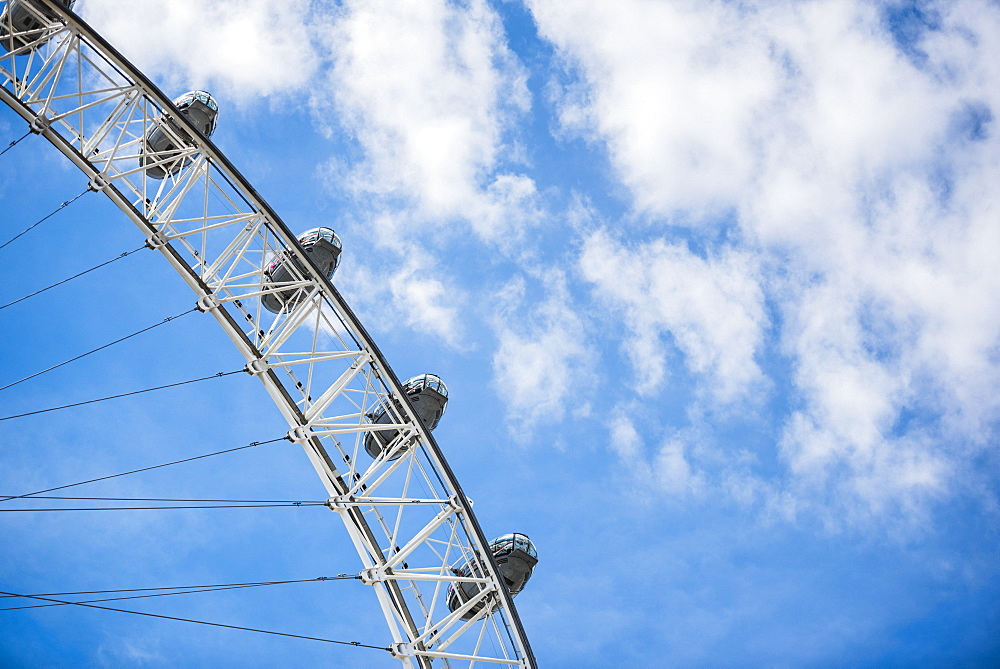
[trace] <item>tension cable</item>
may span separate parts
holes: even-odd
[[[75,603],[94,603],[198,593],[230,590],[283,584],[346,580],[360,580],[361,576],[341,574],[335,577],[321,577],[310,579],[304,579],[277,581],[185,586],[87,591],[59,593],[39,593],[21,596],[26,597],[36,596],[43,597],[69,596],[93,594],[112,594],[128,592],[146,592],[151,594],[134,595],[88,600]],[[52,607],[66,605],[61,603],[46,603],[12,607],[0,608],[0,611],[5,611]],[[10,595],[2,595],[2,599],[12,599]],[[170,590],[173,592],[150,592],[158,590]]]
[[[93,399],[75,403],[14,415],[4,417],[0,417],[0,421],[4,421],[69,408],[125,397],[150,392],[194,383],[223,377],[246,372],[245,368],[228,372],[219,372],[213,375],[165,385],[130,392],[106,397]]]
[[[0,595],[0,599],[18,597],[56,597],[99,594],[111,594],[129,592],[148,592],[160,590],[177,590],[232,587],[296,583],[318,581],[354,579],[359,580],[360,576],[350,575],[342,573],[334,577],[318,577],[309,579],[232,583],[186,585],[180,586],[171,586],[93,590],[85,591],[56,592],[33,593],[29,595],[16,595],[6,594]]]
[[[81,500],[103,502],[173,502],[172,506],[105,506],[81,508],[73,507],[57,507],[42,509],[0,509],[0,513],[13,513],[29,511],[149,511],[159,509],[239,509],[246,508],[251,509],[284,506],[325,506],[326,502],[309,500],[279,499],[180,499],[161,497],[70,497],[38,496],[27,499],[42,499]],[[189,506],[193,504],[209,504],[212,506]]]
[[[15,593],[0,591],[0,595],[19,596],[37,600],[109,611],[191,623],[266,634],[344,645],[367,648],[391,652],[391,648],[387,647],[365,644],[355,641],[342,641],[323,638],[245,627],[213,622],[190,619],[151,613],[127,610],[85,603],[64,601],[44,597],[27,595],[19,595]]]
[[[168,317],[157,323],[87,352],[65,361],[25,377],[1,387],[0,391],[4,390],[75,361],[126,340],[153,329],[197,310],[197,307],[179,314]]]
[[[275,503],[223,504],[210,504],[206,505],[184,504],[154,506],[90,507],[61,507],[39,508],[22,508],[18,509],[0,508],[0,513],[29,512],[87,511],[117,511],[195,509],[219,509],[252,508],[299,507],[307,507],[326,506],[326,501],[295,501],[297,502]]]
[[[41,293],[68,282],[74,279],[133,254],[140,250],[147,248],[145,244],[135,249],[127,252],[124,252],[112,259],[70,277],[6,304],[0,306],[1,310],[35,296]]]
[[[286,435],[275,439],[259,442],[255,441],[245,445],[229,449],[214,452],[174,461],[114,474],[63,485],[20,495],[2,498],[0,502],[4,502],[14,499],[28,498],[46,493],[124,476],[189,462],[201,459],[238,451],[258,446],[289,440]]]
[[[0,249],[2,249],[34,228],[63,209],[79,199],[91,189],[89,187],[70,200],[62,202],[57,208],[16,235],[12,238],[0,245]]]
[[[31,134],[30,128],[29,131],[16,140],[10,142],[7,147],[0,151],[0,156],[1,156],[11,149]]]

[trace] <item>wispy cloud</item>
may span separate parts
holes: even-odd
[[[112,0],[86,0],[78,9],[89,22],[100,27],[101,33],[148,75],[160,75],[177,88],[200,87],[213,88],[235,99],[298,92],[311,80],[319,65],[318,52],[313,46],[312,32],[323,17],[315,12],[317,5],[306,0],[292,0],[278,4],[264,0],[177,0],[170,2],[151,0],[134,0],[126,6]],[[152,29],[136,30],[137,19]]]
[[[634,366],[636,378],[635,389],[645,396],[661,387],[666,373],[667,350],[673,345],[683,352],[685,363],[691,371],[705,378],[703,392],[715,400],[728,402],[746,394],[763,377],[754,358],[760,348],[767,323],[759,281],[760,274],[752,255],[729,248],[716,257],[700,258],[682,244],[672,244],[660,240],[628,249],[603,230],[586,237],[579,260],[579,269],[585,279],[593,283],[599,299],[609,304],[613,313],[622,312],[630,333],[625,345]]]
[[[544,301],[533,304],[524,304],[525,281],[522,277],[512,280],[495,298],[499,313],[493,325],[499,345],[493,356],[493,365],[497,393],[505,400],[513,433],[523,439],[531,438],[531,428],[540,424],[553,425],[563,420],[569,407],[571,395],[577,394],[578,403],[586,401],[587,393],[574,393],[577,388],[585,388],[593,373],[593,352],[582,319],[575,312],[565,285],[566,277],[554,269],[541,278],[546,292]]]
[[[999,414],[996,347],[1000,337],[999,278],[983,249],[999,249],[996,224],[998,167],[991,109],[999,103],[996,67],[997,12],[982,2],[957,2],[941,12],[940,26],[900,46],[874,4],[841,2],[781,3],[760,7],[719,3],[562,3],[537,0],[531,4],[541,32],[559,48],[574,82],[563,97],[563,130],[603,147],[632,200],[631,230],[662,230],[662,240],[626,245],[596,234],[585,244],[581,267],[601,297],[622,308],[630,327],[624,345],[638,370],[637,391],[649,393],[664,379],[666,344],[678,346],[690,370],[707,375],[722,398],[746,390],[765,373],[755,360],[770,324],[791,367],[791,379],[774,378],[791,406],[781,443],[791,493],[824,504],[855,503],[864,513],[915,512],[921,501],[946,494],[969,449],[981,448]],[[693,236],[708,250],[703,258],[688,252],[676,233]],[[721,214],[735,224],[738,234],[718,241]],[[599,251],[612,261],[606,270],[595,260]],[[763,305],[771,305],[776,321],[769,324]],[[913,411],[931,419],[910,421]]]
[[[413,222],[438,225],[447,221],[460,221],[488,240],[507,234],[503,217],[489,213],[498,204],[509,202],[513,213],[522,198],[529,197],[534,187],[525,177],[503,171],[500,164],[513,158],[503,143],[513,121],[529,104],[524,72],[507,49],[499,18],[486,2],[475,1],[462,6],[440,1],[402,4],[391,2],[346,3],[325,41],[333,62],[325,88],[316,92],[317,109],[328,113],[358,142],[362,154],[353,166],[354,188],[361,194],[380,197],[418,213]]]

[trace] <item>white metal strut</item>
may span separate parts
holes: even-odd
[[[258,378],[289,424],[289,438],[302,446],[327,490],[329,508],[341,517],[362,561],[362,580],[373,587],[393,638],[392,653],[405,667],[485,663],[534,668],[536,664],[519,618],[468,501],[436,443],[415,414],[395,374],[334,286],[318,271],[286,226],[217,148],[189,124],[159,89],[77,16],[52,0],[20,0],[45,28],[21,35],[27,46],[0,54],[0,97],[87,175],[91,189],[105,193],[145,235],[148,247],[158,250],[196,294],[198,309],[213,316],[247,361],[246,371]],[[139,160],[145,133],[158,122],[182,150],[141,167]],[[365,452],[362,441],[375,427],[368,418],[382,406],[391,413],[392,425],[379,424],[377,430],[397,429],[397,436],[374,462]],[[279,252],[295,258],[292,280],[276,285],[268,282],[263,270]],[[297,288],[302,298],[288,311],[275,315],[262,307],[261,295]],[[446,604],[448,586],[461,581],[479,583],[481,591],[453,613]],[[162,180],[151,178],[145,170],[154,163],[176,171]],[[470,561],[480,565],[475,578],[458,576],[454,570]],[[462,616],[483,603],[480,613],[465,621]],[[16,26],[3,26],[17,36]],[[178,137],[177,127],[190,137]]]

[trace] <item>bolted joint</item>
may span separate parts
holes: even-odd
[[[314,436],[312,432],[307,426],[296,426],[287,433],[288,440],[297,443],[306,442]]]
[[[201,313],[206,313],[219,307],[221,302],[212,294],[208,294],[198,299],[196,303],[196,307]],[[149,243],[147,239],[147,244]]]
[[[375,567],[360,571],[359,577],[362,582],[368,585],[373,585],[389,580],[393,573],[391,568],[387,567]]]
[[[29,126],[30,131],[34,134],[41,134],[51,126],[51,120],[48,119],[41,116],[36,116],[30,121]]]
[[[342,512],[347,510],[354,506],[355,499],[352,495],[331,496],[326,502],[326,506],[332,510],[338,512]]]
[[[105,189],[109,184],[109,182],[103,174],[97,172],[88,183],[88,189],[95,192],[99,192]]]
[[[245,370],[250,374],[254,376],[260,375],[266,372],[270,369],[270,365],[262,359],[256,359],[248,362],[245,366]]]
[[[398,658],[411,658],[416,656],[416,652],[413,644],[404,642],[397,642],[390,645],[389,649],[393,657]]]
[[[162,231],[156,231],[146,239],[145,245],[152,250],[157,250],[167,245],[168,240]]]

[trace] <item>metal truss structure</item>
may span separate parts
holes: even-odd
[[[329,507],[341,517],[363,563],[362,580],[373,586],[391,632],[391,653],[409,668],[485,663],[535,668],[536,664],[514,605],[467,498],[436,444],[415,413],[394,373],[340,294],[303,251],[295,237],[222,153],[178,112],[166,96],[81,19],[52,0],[18,0],[38,18],[40,28],[28,30],[6,25],[11,51],[0,51],[0,97],[87,175],[91,189],[105,193],[145,235],[149,247],[159,251],[196,294],[198,308],[214,317],[247,361],[246,370],[260,381],[290,426],[289,438],[302,446],[327,490]],[[364,437],[377,428],[369,419],[383,406],[394,422],[377,424],[378,431],[397,430],[397,435],[374,461],[363,449]],[[157,123],[180,148],[165,155],[142,155],[146,133]],[[464,581],[478,584],[479,592],[452,612],[446,602],[449,585]],[[292,280],[271,283],[264,269],[280,254],[291,260]],[[262,307],[261,297],[272,292],[296,296],[276,315]],[[146,171],[154,165],[163,165],[167,178],[153,179]]]

